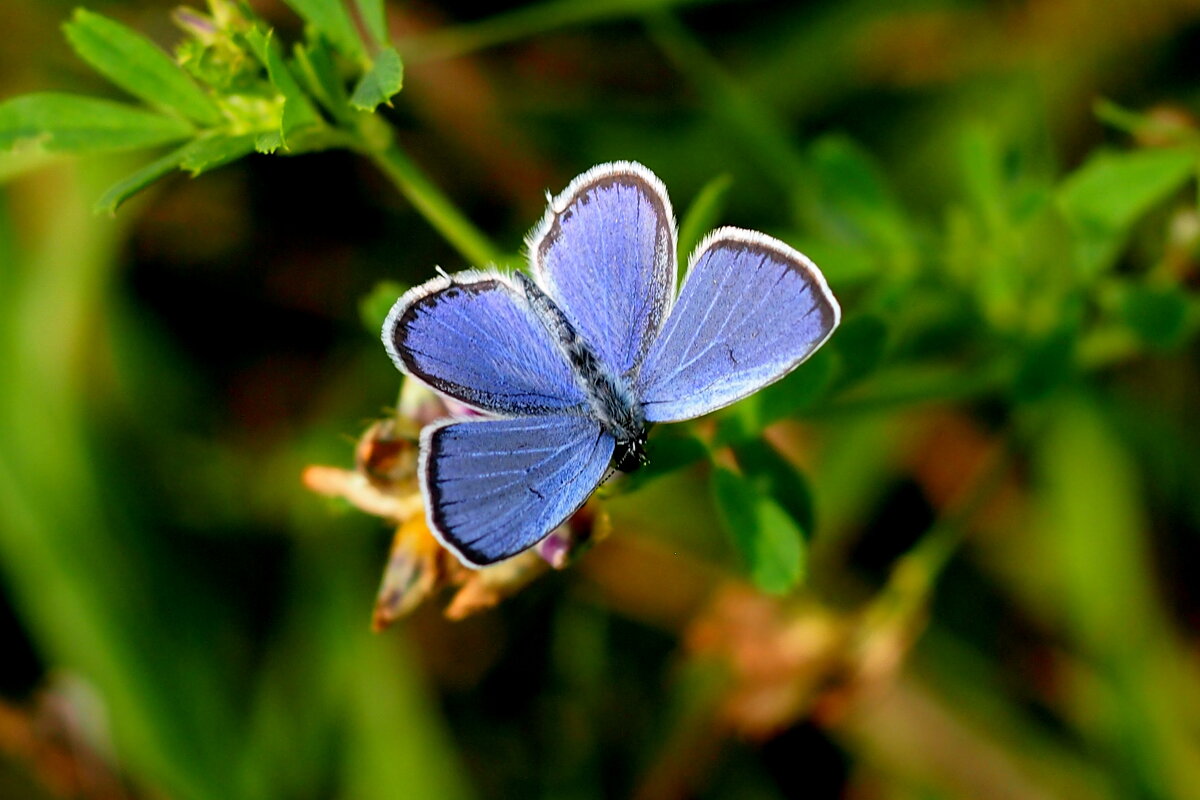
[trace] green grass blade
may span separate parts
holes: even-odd
[[[47,223],[22,257],[10,265],[13,291],[0,298],[0,315],[9,334],[0,339],[0,431],[0,568],[41,651],[97,688],[110,714],[115,747],[123,763],[147,785],[155,785],[168,795],[204,799],[230,796],[227,779],[208,757],[228,740],[231,726],[200,724],[228,712],[220,669],[205,669],[193,658],[209,635],[188,610],[200,607],[188,580],[158,582],[167,569],[154,547],[155,539],[118,499],[120,482],[97,461],[94,386],[77,366],[108,352],[111,308],[105,301],[122,241],[122,227],[88,214],[85,197],[95,179],[112,180],[108,172],[77,168],[74,173],[83,179],[60,183],[54,205],[43,211]],[[170,621],[146,609],[171,608]],[[188,627],[188,636],[172,637],[178,625]]]
[[[688,259],[705,235],[715,227],[724,208],[726,196],[733,182],[732,176],[728,174],[720,174],[704,185],[684,214],[680,223],[678,239],[678,276],[681,283],[688,266]]]
[[[1200,781],[1200,751],[1186,731],[1193,725],[1189,672],[1181,669],[1184,648],[1166,613],[1156,587],[1156,569],[1147,539],[1148,524],[1136,462],[1115,434],[1100,406],[1085,397],[1065,398],[1040,444],[1036,465],[1042,482],[1040,532],[1054,566],[1054,602],[1068,636],[1095,670],[1095,677],[1076,676],[1083,685],[1075,687],[1088,738],[1110,752],[1126,786],[1122,796],[1183,797]]]

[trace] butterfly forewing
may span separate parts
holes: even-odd
[[[443,543],[471,565],[482,566],[507,558],[535,544],[577,510],[600,482],[612,456],[615,441],[593,420],[577,415],[548,415],[523,419],[460,421],[431,426],[422,433],[421,487],[427,500],[427,516],[431,528]]]
[[[507,415],[528,415],[579,409],[587,402],[565,357],[522,294],[501,275],[485,273],[461,273],[451,278],[437,278],[407,292],[394,306],[383,327],[383,342],[399,368],[435,389],[475,408]]]
[[[710,234],[693,255],[684,285],[667,322],[645,358],[634,389],[649,422],[669,422],[694,418],[728,405],[783,377],[807,358],[829,337],[840,319],[840,309],[818,269],[808,259],[784,243],[760,233],[724,227]]]
[[[529,246],[534,276],[610,368],[619,376],[634,373],[667,315],[674,295],[676,232],[669,199],[660,181],[643,166],[621,161],[595,168],[578,177],[562,194],[552,199],[545,218],[530,237]]]

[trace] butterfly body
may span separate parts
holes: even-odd
[[[591,413],[607,433],[613,437],[619,451],[615,460],[627,465],[644,463],[644,455],[638,456],[645,439],[645,419],[625,378],[614,373],[593,348],[574,327],[565,314],[546,293],[542,291],[532,279],[523,273],[514,274],[531,306],[573,368],[576,379],[588,399]]]
[[[579,176],[555,198],[529,240],[530,274],[471,271],[433,279],[400,297],[383,325],[383,342],[394,362],[405,373],[488,416],[437,422],[422,431],[418,471],[431,531],[470,567],[491,564],[532,547],[580,507],[613,465],[626,472],[643,464],[647,425],[691,419],[729,405],[788,374],[829,338],[840,318],[839,308],[816,265],[781,241],[753,231],[721,227],[703,240],[691,258],[683,287],[676,293],[676,229],[665,187],[648,169],[628,161],[598,166]]]

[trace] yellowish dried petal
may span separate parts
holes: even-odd
[[[302,477],[304,485],[310,490],[327,496],[343,498],[366,513],[402,523],[416,516],[423,516],[423,505],[419,494],[414,486],[410,494],[398,495],[387,493],[374,486],[361,473],[332,467],[314,465],[306,468]]]
[[[384,571],[373,614],[372,627],[377,632],[384,630],[399,618],[409,613],[442,585],[448,571],[448,556],[430,532],[422,514],[411,518],[398,528],[394,537],[387,565]]]

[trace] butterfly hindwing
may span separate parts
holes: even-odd
[[[570,365],[520,291],[503,275],[479,272],[436,278],[411,290],[397,301],[383,327],[383,342],[399,369],[446,395],[478,409],[508,415],[526,415],[580,409],[587,401],[573,376]]]
[[[453,421],[431,425],[422,432],[420,478],[430,527],[444,544],[471,565],[482,566],[507,558],[534,545],[579,508],[604,476],[613,452],[615,442],[596,422],[584,416],[555,414],[529,418]]]
[[[694,418],[734,403],[786,375],[822,345],[838,324],[841,311],[819,270],[804,256],[777,239],[756,232],[723,227],[710,234],[695,251],[682,289],[668,320],[644,360],[634,388],[649,422],[670,422]]]
[[[563,193],[552,199],[543,221],[531,235],[528,243],[534,276],[610,368],[617,374],[630,375],[640,363],[667,315],[675,292],[676,229],[669,199],[660,181],[646,168],[628,161],[598,166],[576,178]]]

